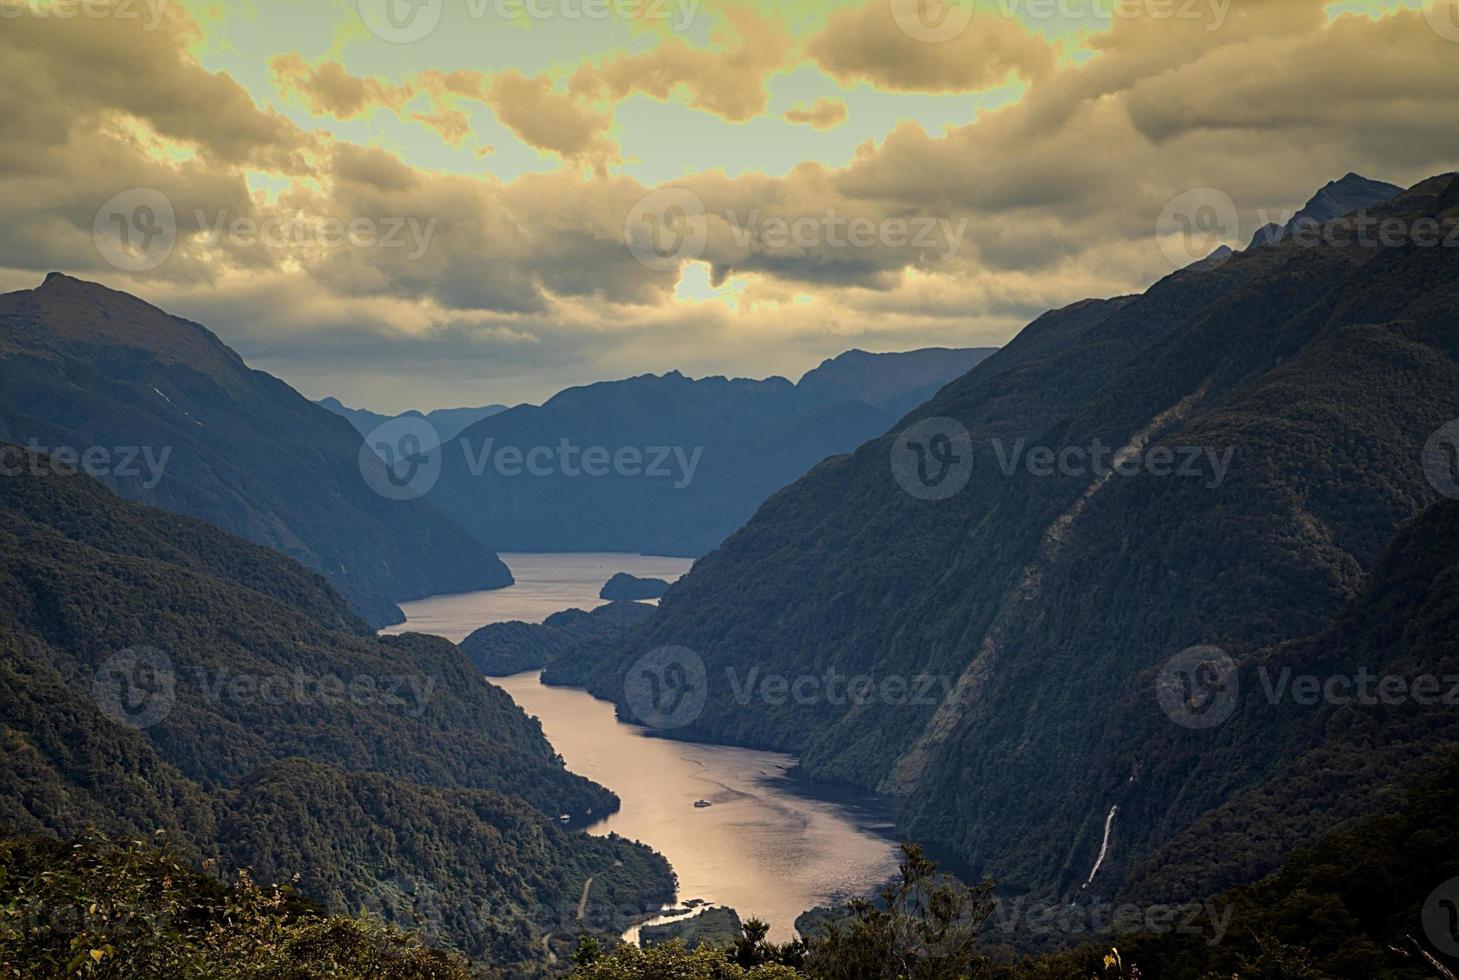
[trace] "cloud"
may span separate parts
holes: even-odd
[[[742,122],[764,113],[768,99],[765,81],[773,71],[790,66],[793,46],[789,32],[779,20],[734,6],[725,12],[723,23],[711,34],[711,49],[696,48],[680,38],[669,38],[643,53],[620,54],[600,64],[579,68],[570,79],[571,93],[582,98],[619,101],[636,92],[666,101],[682,93],[690,106],[734,122]]]
[[[1055,68],[1055,50],[1042,36],[1025,28],[1018,20],[989,13],[973,13],[967,25],[952,38],[935,42],[916,38],[893,18],[899,3],[872,2],[859,7],[838,9],[829,18],[823,31],[808,43],[807,53],[823,70],[844,84],[865,80],[887,90],[909,92],[965,92],[990,88],[1016,75],[1026,81],[1036,81]]]
[[[1039,311],[1085,297],[1133,292],[1171,270],[1153,237],[1156,218],[1169,200],[1193,187],[1222,187],[1239,203],[1246,239],[1262,221],[1299,205],[1321,184],[1352,169],[1400,183],[1456,168],[1459,146],[1452,124],[1452,94],[1459,86],[1459,48],[1433,33],[1419,11],[1329,17],[1319,0],[1252,1],[1235,8],[1219,32],[1177,21],[1121,20],[1087,39],[1087,60],[1044,63],[1047,48],[992,47],[998,23],[946,45],[982,61],[898,68],[880,57],[886,26],[867,20],[869,35],[839,55],[842,70],[881,85],[976,86],[1016,70],[1028,83],[1022,99],[934,135],[907,121],[863,144],[844,167],[808,160],[784,173],[687,172],[671,184],[696,196],[703,209],[703,246],[656,270],[638,261],[623,240],[646,201],[661,233],[677,219],[652,210],[655,189],[621,173],[611,135],[613,106],[633,94],[680,100],[731,121],[765,113],[767,78],[799,57],[782,22],[752,13],[732,14],[705,50],[675,39],[557,73],[442,71],[423,64],[400,80],[371,82],[288,53],[273,59],[274,79],[318,113],[358,117],[376,107],[429,121],[448,138],[469,139],[468,105],[485,104],[524,141],[570,164],[510,181],[413,167],[393,151],[303,130],[262,104],[230,74],[205,70],[192,55],[199,28],[174,4],[161,31],[141,32],[120,21],[6,20],[0,56],[0,279],[27,286],[54,267],[101,279],[215,327],[247,356],[312,389],[383,407],[542,397],[565,385],[648,370],[739,374],[794,373],[843,348],[999,343]],[[128,275],[104,265],[91,238],[99,207],[120,190],[161,188],[178,214],[177,248],[156,270]],[[272,245],[213,231],[235,218],[309,231],[327,222],[402,229],[397,246],[360,236],[340,246],[306,236]],[[876,3],[833,14],[817,44],[886,9]],[[790,122],[833,120],[838,103],[828,99],[787,113]],[[910,241],[914,222],[932,230],[924,246]]]
[[[277,56],[269,63],[275,82],[285,95],[301,97],[312,113],[343,119],[355,118],[381,108],[398,112],[415,97],[415,91],[409,84],[393,85],[377,79],[350,75],[338,61],[327,61],[316,67],[310,67],[296,51]]]
[[[834,128],[845,122],[848,115],[848,108],[843,100],[822,97],[809,107],[800,106],[794,107],[784,113],[784,118],[792,124],[807,125],[823,130]]]
[[[209,73],[187,51],[200,35],[197,25],[177,4],[166,6],[161,29],[148,30],[149,20],[93,17],[66,19],[29,15],[5,16],[0,34],[0,64],[4,64],[4,85],[0,87],[0,115],[6,138],[0,141],[0,164],[7,173],[29,170],[44,172],[47,165],[35,153],[62,150],[83,128],[112,125],[118,134],[128,121],[142,127],[123,137],[135,141],[151,137],[182,144],[213,166],[247,165],[303,173],[310,139],[279,114],[260,110],[246,90],[225,73]]]
[[[545,76],[529,78],[516,71],[505,71],[492,77],[483,96],[499,120],[524,142],[538,149],[557,153],[567,160],[587,163],[600,175],[619,160],[618,146],[606,136],[612,117],[585,108],[565,92],[556,90],[552,80]]]

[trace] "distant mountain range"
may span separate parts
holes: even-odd
[[[508,406],[496,404],[472,408],[439,409],[424,413],[412,410],[392,416],[367,410],[347,407],[334,397],[327,397],[315,403],[348,420],[363,435],[367,435],[381,425],[398,418],[421,418],[427,421],[441,440],[446,441],[456,438],[462,430],[479,421],[505,411]],[[427,445],[427,449],[435,447]]]
[[[14,471],[0,480],[0,712],[0,822],[9,832],[72,835],[91,827],[118,838],[149,840],[158,831],[192,858],[220,858],[225,873],[249,867],[260,882],[286,884],[297,873],[301,890],[337,913],[370,912],[408,928],[430,928],[445,944],[499,964],[543,964],[550,952],[547,935],[569,920],[590,878],[606,909],[652,909],[673,896],[673,876],[661,856],[623,839],[568,833],[559,815],[582,819],[616,810],[617,798],[605,788],[567,771],[540,728],[501,689],[484,683],[451,643],[419,634],[377,639],[320,576],[274,552],[192,519],[129,503],[53,459],[0,444]]]
[[[539,406],[520,405],[471,425],[445,446],[441,477],[426,498],[503,551],[622,551],[696,557],[710,551],[751,516],[768,497],[824,459],[842,453],[887,430],[907,410],[992,353],[991,349],[929,349],[891,355],[852,351],[823,363],[795,384],[779,376],[765,380],[687,377],[675,371],[568,389]]]
[[[362,615],[378,626],[402,620],[396,602],[442,593],[504,587],[512,576],[486,545],[425,502],[389,500],[371,488],[362,469],[359,432],[333,414],[313,404],[278,379],[253,369],[205,328],[166,313],[130,295],[53,272],[39,288],[0,295],[0,439],[62,453],[92,454],[85,467],[123,497],[198,518],[297,559],[324,574]]]
[[[623,638],[548,664],[548,682],[585,685],[635,718],[626,696],[632,665],[657,648],[690,648],[703,663],[707,704],[669,735],[795,752],[810,776],[877,789],[903,800],[898,832],[952,854],[974,878],[992,874],[1006,894],[1180,902],[1258,878],[1348,819],[1381,812],[1459,739],[1459,714],[1434,702],[1304,704],[1269,692],[1282,675],[1447,677],[1458,675],[1459,539],[1459,475],[1444,427],[1459,418],[1459,249],[1350,239],[1348,246],[1288,239],[1175,273],[1138,296],[1086,301],[1045,315],[882,437],[824,463],[770,499],[749,522],[670,589],[652,620]],[[1459,222],[1459,180],[1448,174],[1360,205],[1408,230],[1424,219]],[[841,677],[896,682],[898,695],[773,697],[754,680]],[[1325,187],[1315,201],[1342,208],[1354,200]]]

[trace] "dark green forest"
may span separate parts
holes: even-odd
[[[126,838],[163,841],[194,860],[211,859],[224,874],[250,869],[265,886],[295,881],[330,914],[372,912],[385,921],[421,929],[436,943],[519,972],[544,968],[556,955],[550,936],[572,916],[585,882],[592,877],[596,906],[629,914],[673,898],[673,875],[662,858],[636,843],[568,833],[557,816],[610,812],[618,802],[605,788],[567,772],[534,720],[483,679],[447,641],[417,635],[380,639],[371,636],[321,577],[276,554],[188,519],[122,501],[86,476],[48,471],[0,480],[0,672],[8,692],[0,702],[0,746],[6,775],[0,786],[0,824],[11,833],[49,833],[71,837],[93,830]],[[138,658],[165,658],[150,674],[134,670]],[[591,924],[611,936],[619,921],[609,918]]]
[[[1176,917],[1161,932],[1088,936],[1075,950],[1012,962],[991,938],[998,911],[992,883],[971,888],[944,874],[916,848],[906,847],[900,877],[875,901],[858,901],[801,940],[781,946],[766,941],[764,924],[749,920],[739,941],[690,949],[676,941],[642,950],[583,935],[559,966],[577,980],[1219,980],[1444,980],[1459,961],[1435,943],[1459,944],[1452,918],[1434,919],[1435,899],[1459,901],[1459,756],[1452,756],[1407,793],[1392,814],[1356,821],[1296,855],[1266,880],[1208,898],[1225,930],[1185,929]],[[154,977],[451,978],[492,974],[492,970],[431,947],[423,930],[394,930],[369,911],[358,917],[329,917],[311,900],[305,883],[279,890],[262,888],[247,874],[226,885],[208,868],[196,868],[180,855],[138,843],[119,845],[91,836],[69,844],[49,837],[0,841],[0,966],[16,977],[102,977],[135,980]]]

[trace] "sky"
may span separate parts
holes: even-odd
[[[0,0],[0,290],[31,288],[51,269],[109,284],[209,327],[253,364],[306,393],[380,411],[542,400],[567,386],[646,373],[795,377],[841,351],[1001,345],[1040,313],[1084,298],[1136,292],[1224,243],[1240,247],[1267,221],[1284,221],[1322,185],[1351,171],[1405,185],[1459,168],[1459,6],[1455,0],[888,0],[837,3],[655,0]]]

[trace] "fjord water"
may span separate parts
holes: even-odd
[[[492,681],[506,690],[528,714],[540,719],[546,735],[571,770],[612,789],[623,801],[620,811],[585,830],[596,835],[615,833],[647,844],[667,856],[679,878],[679,899],[733,907],[745,918],[758,917],[772,925],[772,939],[791,939],[796,916],[809,908],[872,892],[896,871],[896,856],[888,809],[872,797],[789,778],[796,759],[783,754],[668,740],[616,720],[612,705],[577,689],[545,687],[532,672]],[[402,605],[408,623],[392,629],[435,633],[456,641],[486,622],[509,620],[537,621],[562,608],[595,606],[598,588],[616,571],[673,579],[689,569],[689,561],[628,555],[507,555],[502,556],[518,581],[513,587],[495,592],[439,597]]]
[[[539,623],[552,614],[571,608],[590,610],[605,603],[597,596],[603,585],[617,572],[674,581],[693,565],[690,559],[607,553],[534,554],[506,553],[498,555],[514,575],[515,584],[504,589],[438,596],[400,605],[407,618],[406,623],[387,628],[384,633],[420,632],[439,635],[458,643],[478,627],[496,622],[519,621]]]

